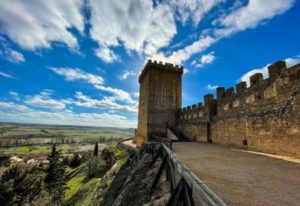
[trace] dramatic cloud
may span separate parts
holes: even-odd
[[[67,0],[63,1],[59,0],[44,1],[40,0],[29,0],[25,1],[21,0],[11,0],[9,1],[0,1],[0,16],[1,32],[6,34],[12,40],[25,49],[34,50],[41,48],[50,48],[52,42],[60,42],[65,44],[71,48],[77,48],[78,46],[77,40],[69,29],[74,28],[82,33],[84,29],[84,18],[82,14],[83,4],[83,0]]]
[[[61,110],[49,112],[34,110],[26,106],[17,104],[10,102],[0,101],[0,121],[9,122],[34,123],[44,124],[67,125],[93,126],[117,127],[121,127],[125,128],[132,127],[130,128],[136,127],[136,121],[121,115],[104,113],[76,113],[70,110]],[[16,120],[16,116],[18,117]]]
[[[184,48],[180,50],[174,51],[171,55],[166,57],[163,53],[159,53],[153,56],[152,58],[168,62],[176,63],[177,64],[181,64],[185,61],[187,60],[193,55],[197,53],[199,53],[203,51],[212,45],[216,40],[210,36],[203,36],[198,40],[189,45]]]
[[[254,69],[248,72],[241,77],[239,81],[244,81],[246,82],[248,87],[250,86],[250,77],[255,74],[258,73],[262,73],[264,78],[265,79],[269,77],[268,68],[268,66],[271,64],[268,64],[263,67],[259,69]],[[283,61],[286,61],[287,65],[288,68],[300,63],[300,56],[297,56],[293,58],[288,58]]]
[[[186,46],[183,48],[173,52],[171,55],[166,55],[160,52],[152,57],[165,61],[169,61],[174,63],[181,64],[185,61],[189,59],[193,55],[202,52],[221,39],[229,36],[237,32],[245,30],[249,28],[254,28],[258,25],[267,20],[271,19],[275,16],[283,13],[293,6],[294,0],[280,1],[282,0],[249,0],[248,4],[239,7],[224,15],[220,18],[215,20],[214,23],[215,27],[205,30],[200,38],[191,44]],[[206,34],[210,32],[210,35]]]
[[[15,79],[15,77],[7,73],[3,72],[0,71],[0,76],[7,78],[14,79]]]
[[[99,49],[96,50],[96,55],[105,61],[110,62],[117,59],[115,53],[111,50],[115,47],[123,45],[128,51],[135,51],[139,53],[151,54],[156,53],[159,48],[167,46],[172,38],[176,33],[176,24],[173,12],[171,6],[163,2],[154,5],[152,1],[144,0],[128,0],[120,1],[116,0],[104,1],[94,1],[90,0],[89,2],[91,11],[91,17],[90,21],[92,28],[90,32],[92,37],[99,45]]]
[[[220,18],[216,22],[220,23],[224,28],[216,30],[216,34],[219,36],[227,36],[231,34],[236,32],[245,30],[249,28],[254,28],[261,23],[267,20],[271,19],[275,16],[283,13],[292,7],[294,0],[284,0],[286,1],[278,0],[249,0],[248,4],[237,9],[227,15]]]
[[[191,20],[195,28],[208,12],[222,4],[226,0],[175,0],[167,1],[127,0],[120,1],[116,0],[105,1],[79,0],[68,0],[64,1],[56,0],[49,1],[33,0],[24,1],[20,0],[0,1],[0,13],[1,33],[5,34],[12,40],[24,48],[32,50],[39,48],[51,48],[51,43],[56,42],[65,44],[74,50],[79,47],[77,40],[71,29],[75,29],[82,34],[84,33],[84,22],[89,20],[90,26],[89,35],[99,45],[95,50],[95,55],[107,63],[119,61],[121,57],[116,52],[116,47],[122,47],[129,52],[136,52],[141,56],[181,64],[195,54],[200,53],[222,38],[226,37],[234,33],[255,27],[263,22],[267,21],[291,8],[295,0],[250,0],[246,3],[235,3],[230,9],[222,10],[223,14],[213,21],[213,27],[203,30],[202,34],[191,44],[174,51],[163,52],[160,50],[170,45],[177,32],[176,22],[180,22],[184,25]],[[12,58],[19,62],[24,61],[20,53],[11,52]],[[84,9],[91,14],[89,18],[85,17]]]
[[[178,19],[184,24],[189,20],[191,19],[193,21],[194,25],[198,25],[201,20],[206,13],[209,12],[212,8],[220,3],[224,2],[224,0],[188,0],[190,1],[182,0],[171,0],[170,2],[173,7],[178,10]]]

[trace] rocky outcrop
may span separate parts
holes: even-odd
[[[152,160],[152,156],[149,154],[145,154],[139,157],[135,158],[136,160],[130,163],[125,150],[117,146],[113,149],[108,147],[103,153],[104,157],[108,163],[113,163],[110,169],[101,180],[95,196],[94,197],[91,206],[131,206],[139,206],[143,205],[152,206],[165,205],[170,195],[167,184],[164,178],[161,179],[154,192],[150,195],[150,188],[160,165],[161,161],[158,160],[155,165],[150,168],[149,165]]]

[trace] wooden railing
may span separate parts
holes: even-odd
[[[149,139],[148,142],[149,143],[153,143],[151,142],[158,143],[162,143],[168,147],[172,150],[172,142],[174,142],[174,140],[166,138],[164,138],[152,135]]]
[[[201,180],[186,166],[178,159],[168,146],[161,142],[151,143],[160,145],[156,152],[150,152],[154,154],[150,166],[154,166],[153,165],[160,156],[162,160],[161,164],[154,180],[151,186],[151,192],[153,192],[162,174],[163,170],[165,171],[166,178],[169,184],[171,195],[166,205],[170,206],[173,205],[177,205],[180,203],[186,206],[191,206],[200,204],[206,206],[224,206],[227,204],[221,199]],[[176,176],[178,180],[176,182]]]
[[[177,205],[192,206],[196,205],[211,206],[226,206],[226,203],[220,198],[198,177],[184,164],[180,161],[172,151],[172,140],[166,138],[162,138],[157,136],[152,136],[149,139],[139,151],[139,157],[146,153],[150,153],[152,156],[152,160],[148,167],[153,166],[160,157],[161,161],[160,166],[156,175],[151,185],[150,193],[154,192],[155,189],[164,171],[165,171],[166,179],[168,182],[171,195],[166,205],[169,206]],[[130,148],[121,141],[119,145],[126,149],[132,151],[128,153],[134,154],[132,148]],[[133,156],[131,160],[132,164],[138,160],[137,156]]]

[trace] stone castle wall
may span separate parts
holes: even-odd
[[[221,87],[217,88],[217,99],[215,99],[209,94],[204,97],[204,104],[200,103],[180,109],[177,115],[177,127],[188,139],[205,142],[210,141],[218,143],[243,147],[260,151],[278,154],[288,155],[300,157],[300,64],[288,69],[287,70],[285,62],[279,61],[268,67],[269,79],[263,79],[263,75],[259,73],[250,77],[250,86],[248,89],[245,81],[236,85],[236,91],[232,88],[226,89]]]

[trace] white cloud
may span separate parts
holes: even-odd
[[[285,59],[286,63],[288,68],[300,63],[300,55],[297,56],[293,58],[289,58]]]
[[[33,50],[40,48],[50,48],[52,42],[60,42],[65,44],[69,47],[73,49],[78,47],[77,38],[68,30],[73,27],[83,34],[84,28],[84,18],[82,14],[83,5],[84,1],[80,0],[67,0],[63,1],[59,0],[44,1],[40,0],[30,0],[26,1],[20,0],[12,0],[8,1],[0,1],[0,13],[1,31],[22,47],[26,49]]]
[[[44,91],[37,95],[32,96],[28,96],[25,101],[26,104],[31,106],[44,108],[58,110],[64,109],[66,107],[66,103],[70,103],[70,101],[65,99],[59,100],[58,100],[51,98],[51,93],[48,91]]]
[[[163,53],[159,53],[152,56],[153,59],[156,59],[162,61],[170,62],[178,64],[182,64],[183,62],[187,60],[193,55],[197,53],[199,53],[203,51],[209,47],[217,40],[210,36],[203,36],[196,41],[182,49],[175,51],[169,56],[165,56]]]
[[[137,102],[133,100],[132,99],[129,93],[125,91],[120,89],[114,88],[107,86],[99,85],[94,86],[99,90],[104,91],[114,94],[114,99],[117,101],[119,101],[131,104],[135,104]]]
[[[105,46],[101,46],[101,47],[96,49],[95,51],[95,55],[99,58],[101,58],[104,62],[109,63],[111,63],[115,61],[119,60],[119,56],[114,53],[113,50],[112,50]]]
[[[129,53],[136,52],[141,56],[143,55],[147,58],[154,58],[165,61],[180,64],[187,60],[193,55],[202,52],[220,39],[237,32],[252,28],[288,10],[294,4],[295,0],[250,0],[244,4],[239,1],[226,11],[222,10],[223,16],[218,9],[218,18],[213,21],[214,28],[204,30],[197,40],[181,49],[162,52],[161,49],[169,46],[173,38],[177,34],[176,21],[180,21],[184,24],[191,20],[196,27],[207,13],[226,0],[166,0],[160,1],[138,0],[126,0],[120,1],[116,0],[104,1],[82,0],[67,0],[63,1],[57,0],[48,1],[36,0],[13,0],[9,1],[0,1],[0,12],[1,32],[22,47],[27,49],[34,50],[41,48],[50,48],[53,42],[63,43],[72,49],[78,49],[77,39],[70,29],[75,29],[83,35],[85,21],[89,21],[91,27],[89,31],[90,37],[97,42],[98,46],[95,50],[95,55],[108,64],[120,60],[120,56],[116,52],[116,47],[124,47]],[[20,62],[26,60],[16,51],[11,53],[12,59]],[[86,18],[84,10],[91,14],[90,18]]]
[[[83,80],[95,87],[97,89],[103,91],[108,92],[114,95],[114,99],[117,101],[122,101],[131,104],[135,104],[136,102],[131,97],[129,93],[123,90],[106,86],[104,84],[104,79],[100,76],[88,73],[81,70],[77,68],[73,69],[74,68],[54,68],[52,67],[49,69],[60,75],[66,77],[64,78],[68,81]]]
[[[3,72],[0,71],[0,76],[5,77],[5,78],[16,79],[15,77],[10,74]]]
[[[104,83],[104,79],[101,76],[88,73],[81,70],[77,68],[71,68],[65,67],[61,68],[51,67],[49,69],[55,72],[55,73],[65,77],[66,80],[68,81],[83,80],[93,85],[103,84]]]
[[[125,116],[113,114],[103,113],[76,113],[70,110],[57,110],[49,112],[34,110],[26,106],[17,104],[10,102],[0,101],[0,121],[11,122],[34,123],[44,124],[67,125],[93,126],[118,127],[128,128],[129,127],[133,128],[136,127],[136,120],[129,119]]]
[[[183,70],[184,74],[186,74],[190,71],[188,69],[184,68],[184,72]]]
[[[24,62],[25,60],[24,55],[19,52],[10,48],[4,46],[2,50],[0,50],[0,53],[1,57],[13,63],[17,63]]]
[[[170,4],[178,10],[178,19],[184,24],[190,19],[193,21],[194,25],[198,25],[199,23],[202,19],[204,15],[212,9],[212,8],[221,3],[225,1],[223,0],[172,0]]]
[[[214,52],[211,52],[207,54],[201,56],[200,61],[200,62],[196,64],[196,67],[203,67],[208,64],[211,64],[215,59],[215,57]]]
[[[268,71],[267,67],[271,64],[269,64],[260,69],[254,69],[250,71],[243,75],[240,79],[240,81],[244,81],[246,82],[248,87],[250,86],[250,77],[255,74],[258,73],[262,73],[264,78],[267,78],[268,76]]]
[[[138,73],[132,70],[125,70],[122,75],[119,76],[120,79],[123,80],[127,79],[129,77],[133,77],[138,75]]]
[[[139,92],[133,92],[132,95],[133,97],[138,98],[139,96]]]
[[[216,30],[216,34],[221,37],[230,35],[230,34],[250,28],[254,28],[258,25],[267,20],[271,19],[275,16],[283,13],[292,7],[295,0],[283,0],[285,1],[279,0],[249,0],[248,4],[233,11],[224,17],[224,16],[217,20],[224,28]]]
[[[168,45],[173,37],[176,33],[176,25],[173,10],[167,3],[161,2],[154,6],[153,1],[143,0],[126,0],[120,1],[116,0],[104,1],[94,1],[90,0],[89,2],[91,10],[91,17],[90,22],[92,27],[90,32],[91,36],[99,45],[100,53],[96,52],[97,56],[108,62],[115,60],[112,49],[115,47],[123,45],[128,51],[135,51],[139,53],[144,53],[147,55],[156,53],[158,49]]]
[[[20,100],[19,94],[17,92],[11,91],[10,90],[9,94],[11,97],[17,100]]]
[[[262,73],[264,78],[265,79],[269,77],[268,68],[269,65],[270,67],[270,64],[268,64],[263,67],[259,69],[254,69],[248,72],[241,77],[239,81],[244,81],[246,82],[248,87],[250,86],[250,77],[255,74],[258,73]],[[283,61],[286,61],[287,65],[288,68],[300,63],[300,56],[297,56],[293,58],[288,58]]]
[[[4,112],[11,111],[16,112],[14,113],[25,112],[32,111],[26,106],[22,105],[18,105],[12,102],[8,102],[0,101],[0,110]]]
[[[93,99],[85,95],[81,92],[77,92],[75,97],[77,98],[77,101],[72,102],[76,105],[89,108],[93,108],[104,109],[112,111],[119,111],[129,113],[137,113],[137,105],[122,105],[116,102],[116,101],[115,97],[105,97],[102,99],[101,100]]]
[[[221,39],[229,36],[237,32],[245,30],[249,28],[254,28],[263,22],[271,19],[277,15],[281,14],[285,12],[292,7],[295,0],[288,0],[284,1],[280,0],[249,0],[249,3],[240,7],[236,7],[240,4],[235,5],[233,10],[229,14],[223,15],[219,18],[213,21],[214,28],[211,28],[207,30],[204,30],[200,38],[191,44],[181,49],[172,52],[172,54],[167,56],[163,53],[159,53],[151,56],[162,61],[167,61],[175,63],[180,64],[187,60],[193,55],[202,52]]]
[[[99,105],[103,106],[105,105],[110,108],[108,109],[131,112],[136,112],[137,102],[136,100],[133,100],[129,93],[121,89],[109,87],[104,85],[104,79],[100,76],[88,73],[81,70],[77,68],[73,69],[74,68],[51,68],[49,69],[60,75],[66,77],[64,78],[68,81],[83,80],[90,84],[97,89],[106,92],[107,92],[111,95],[104,97],[104,99],[100,100],[93,101],[93,100],[86,97],[85,102],[77,102],[75,103],[80,106],[93,107],[90,105]],[[82,94],[76,97],[83,97]]]
[[[214,85],[208,84],[207,87],[208,90],[217,90],[215,89],[219,86],[218,85]]]

